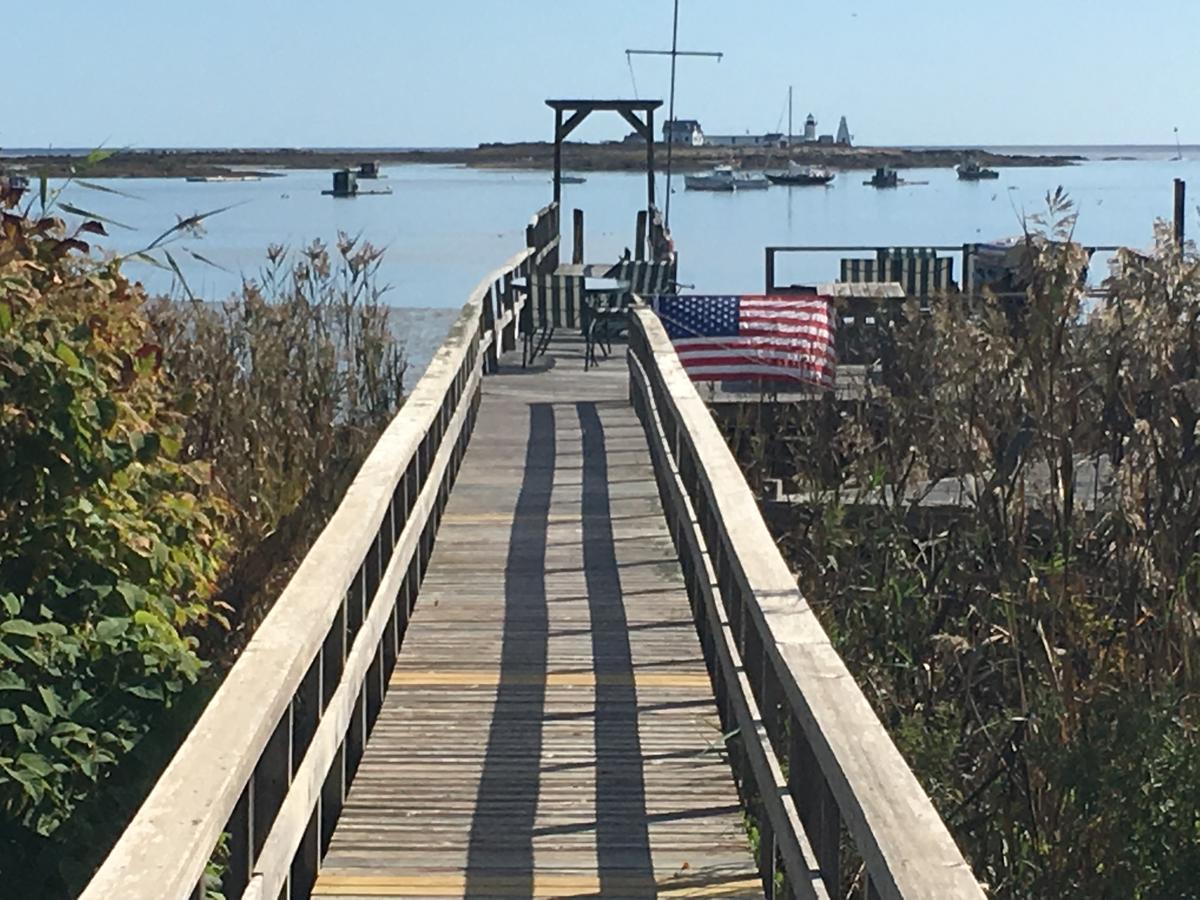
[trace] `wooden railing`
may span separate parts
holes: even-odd
[[[535,252],[530,262],[531,272],[541,274],[553,274],[559,265],[561,237],[560,232],[560,206],[556,200],[538,211],[532,218],[526,229],[526,246]]]
[[[334,514],[82,896],[82,900],[158,900],[204,896],[204,871],[215,853],[223,868],[221,886],[226,898],[307,898],[384,696],[431,553],[441,516],[473,430],[483,374],[495,368],[497,351],[515,347],[520,302],[512,288],[512,278],[528,275],[532,260],[547,249],[539,243],[526,248],[478,284],[425,373],[373,449]],[[530,223],[545,240],[545,209]]]
[[[764,522],[737,463],[685,371],[656,315],[644,308],[633,310],[629,343],[630,397],[647,433],[663,503],[682,566],[725,731],[737,733],[728,742],[731,762],[743,797],[760,831],[760,867],[767,896],[776,896],[776,866],[781,861],[789,894],[804,898],[840,897],[847,862],[842,843],[845,830],[861,865],[864,898],[983,898],[983,892],[937,813],[807,605]]]

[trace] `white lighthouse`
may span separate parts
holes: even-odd
[[[807,117],[805,122],[803,138],[805,142],[815,142],[817,139],[817,121],[811,112]]]

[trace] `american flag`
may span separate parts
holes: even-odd
[[[651,301],[686,370],[695,381],[770,380],[799,381],[830,388],[834,385],[836,362],[833,340],[834,326],[829,297],[807,295],[777,296],[753,295],[727,296],[661,295]]]

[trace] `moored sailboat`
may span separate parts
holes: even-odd
[[[767,172],[766,177],[771,183],[792,186],[826,185],[833,181],[836,176],[833,172],[823,167],[798,165],[795,161],[789,160],[788,169],[783,172]]]

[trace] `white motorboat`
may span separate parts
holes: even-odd
[[[740,172],[728,165],[714,167],[709,173],[685,176],[685,188],[691,190],[727,191],[764,189],[771,184],[764,175]]]

